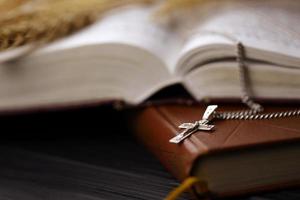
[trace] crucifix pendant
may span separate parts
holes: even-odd
[[[177,144],[184,140],[195,132],[203,130],[204,131],[209,131],[213,129],[215,125],[211,125],[207,124],[213,119],[213,114],[215,110],[216,110],[218,106],[216,105],[211,105],[209,106],[208,106],[201,120],[197,121],[193,123],[184,123],[179,126],[179,128],[184,129],[183,131],[176,136],[169,140],[170,143],[174,143]]]

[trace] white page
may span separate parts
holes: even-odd
[[[253,51],[249,51],[249,55],[264,60],[264,58],[275,62],[287,64],[289,60],[294,65],[299,63],[300,53],[300,2],[292,0],[267,0],[263,1],[259,0],[245,1],[229,0],[227,1],[217,1],[217,3],[210,6],[205,6],[199,9],[198,22],[193,24],[194,28],[186,35],[187,40],[180,54],[182,57],[187,52],[202,46],[215,44],[220,45],[234,45],[235,41],[240,41],[247,47],[251,49],[257,49],[262,51],[269,52],[268,57],[260,53],[253,54]],[[270,58],[272,52],[274,57]],[[278,58],[279,54],[284,56]],[[230,53],[234,55],[234,51]]]
[[[201,25],[201,29],[218,32],[225,33],[234,37],[238,40],[243,42],[248,46],[252,46],[270,51],[278,52],[295,56],[300,56],[298,51],[300,48],[300,2],[296,1],[287,0],[283,1],[246,1],[242,4],[236,6],[232,5],[217,14],[217,15]]]
[[[56,42],[38,53],[46,53],[44,52],[63,50],[69,48],[74,48],[87,45],[93,45],[110,43],[115,44],[126,44],[135,46],[148,51],[160,58],[166,65],[169,69],[169,71],[173,71],[172,67],[174,67],[174,60],[173,58],[176,51],[177,54],[179,50],[177,45],[178,41],[174,33],[173,33],[166,27],[155,22],[152,17],[153,9],[145,6],[131,6],[113,11],[106,15],[105,17],[89,27],[69,37]]]

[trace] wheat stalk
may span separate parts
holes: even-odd
[[[0,0],[0,11],[2,10],[0,17],[0,51],[16,47],[35,42],[49,42],[67,35],[84,27],[92,23],[105,12],[116,7],[136,3],[150,3],[154,0]]]

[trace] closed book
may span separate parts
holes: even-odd
[[[186,105],[162,105],[145,108],[134,113],[130,123],[134,133],[137,137],[160,161],[177,179],[183,180],[191,176],[196,177],[207,185],[208,190],[208,194],[214,197],[225,197],[245,194],[249,193],[300,185],[300,164],[299,160],[300,152],[300,117],[290,117],[274,119],[256,120],[215,120],[211,123],[215,125],[214,131],[198,131],[193,134],[182,142],[178,144],[171,143],[168,141],[180,132],[179,125],[186,122],[194,122],[201,119],[206,107],[202,105],[184,106]],[[219,107],[219,111],[228,111],[239,110],[243,108],[242,106],[223,105]],[[292,108],[294,106],[286,107],[272,106],[265,109],[265,112],[269,112],[280,111]],[[196,194],[200,194],[201,189],[196,185],[193,190]]]

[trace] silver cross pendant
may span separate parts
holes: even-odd
[[[212,105],[208,106],[201,120],[197,121],[193,123],[184,123],[179,126],[180,129],[186,129],[184,130],[176,136],[169,140],[170,143],[174,143],[177,144],[184,140],[195,132],[203,130],[204,131],[209,131],[213,129],[215,125],[211,125],[207,124],[213,119],[213,114],[215,110],[216,110],[218,106],[216,105]]]

